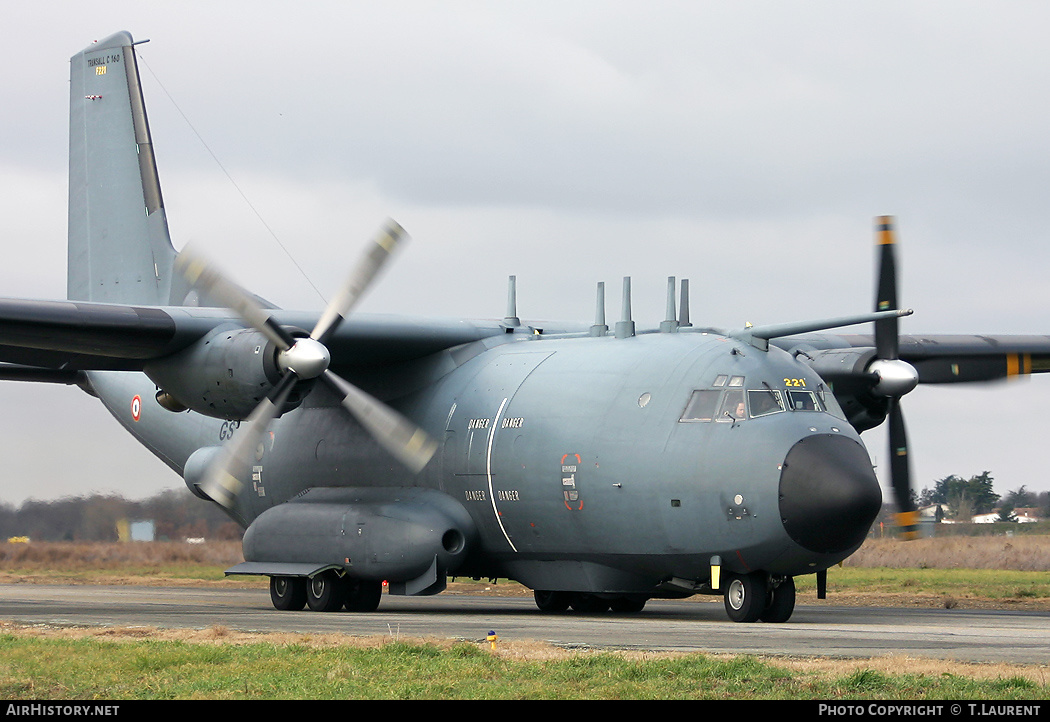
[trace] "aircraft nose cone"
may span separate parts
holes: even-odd
[[[881,490],[867,453],[863,446],[851,438],[829,434],[804,437],[790,449],[783,464],[780,481],[780,509],[783,525],[792,539],[805,548],[820,553],[835,553],[849,549],[861,543],[881,508],[882,498]]]

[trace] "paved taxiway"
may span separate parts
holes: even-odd
[[[165,628],[205,628],[218,624],[237,631],[322,633],[331,632],[365,636],[398,634],[402,637],[432,637],[482,640],[491,629],[503,640],[537,639],[565,646],[843,657],[867,657],[896,654],[975,662],[1050,663],[1050,613],[932,609],[856,608],[799,604],[790,622],[783,624],[737,624],[728,621],[720,603],[652,600],[641,614],[541,614],[529,598],[501,598],[446,594],[433,597],[385,597],[377,613],[350,613],[278,612],[271,607],[267,590],[134,587],[130,586],[71,586],[0,584],[0,619],[16,623],[88,626],[145,626]]]

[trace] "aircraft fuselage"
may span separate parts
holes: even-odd
[[[258,451],[250,487],[242,495],[235,513],[246,524],[309,489],[373,489],[428,488],[441,493],[470,516],[464,532],[471,542],[446,559],[449,575],[511,577],[535,589],[652,595],[657,588],[700,589],[708,579],[713,558],[727,570],[790,576],[823,570],[854,552],[878,511],[881,495],[866,453],[826,386],[812,370],[775,346],[765,351],[717,333],[690,332],[594,337],[547,338],[518,331],[499,343],[480,341],[372,380],[396,406],[440,441],[440,451],[418,477],[378,451],[374,440],[319,386],[301,406],[280,418]],[[192,481],[186,462],[196,450],[200,459],[237,432],[238,422],[165,411],[152,398],[157,388],[137,374],[122,382],[115,374],[95,374],[94,386],[117,416],[153,450]],[[349,531],[345,520],[323,532],[334,539],[333,564],[362,555],[362,547],[338,547]],[[131,414],[132,396],[139,396],[138,421]],[[798,455],[801,441],[815,452]]]

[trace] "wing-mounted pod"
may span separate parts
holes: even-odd
[[[441,491],[419,488],[332,488],[311,490],[288,503],[275,506],[260,515],[246,530],[243,540],[245,563],[228,570],[227,574],[309,576],[326,569],[338,569],[354,580],[388,581],[391,593],[413,595],[434,594],[444,590],[446,575],[457,571],[476,542],[476,527],[463,506]]]

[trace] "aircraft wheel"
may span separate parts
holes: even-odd
[[[330,612],[337,611],[342,608],[346,598],[346,582],[333,571],[326,571],[311,578],[307,585],[307,603],[311,610],[321,612]]]
[[[558,613],[566,611],[570,604],[570,594],[566,592],[554,591],[534,590],[534,596],[535,602],[540,611],[550,613]]]
[[[774,623],[786,622],[792,615],[795,604],[796,596],[795,585],[792,577],[786,577],[779,584],[772,586],[768,595],[766,606],[760,617],[762,621]]]
[[[582,593],[571,594],[570,605],[574,611],[585,613],[597,613],[607,611],[610,607],[610,602],[594,595]]]
[[[298,611],[303,609],[307,602],[307,579],[296,577],[272,576],[270,580],[270,593],[272,604],[276,609],[286,611]]]
[[[767,582],[765,573],[756,572],[742,575],[731,575],[724,594],[724,602],[726,611],[731,620],[737,622],[756,622],[766,607],[767,593]]]
[[[646,597],[620,597],[610,601],[610,606],[613,611],[619,613],[638,613],[643,609],[648,600]]]
[[[348,583],[345,604],[347,610],[353,612],[373,612],[378,609],[382,595],[382,582],[376,581],[355,580]]]

